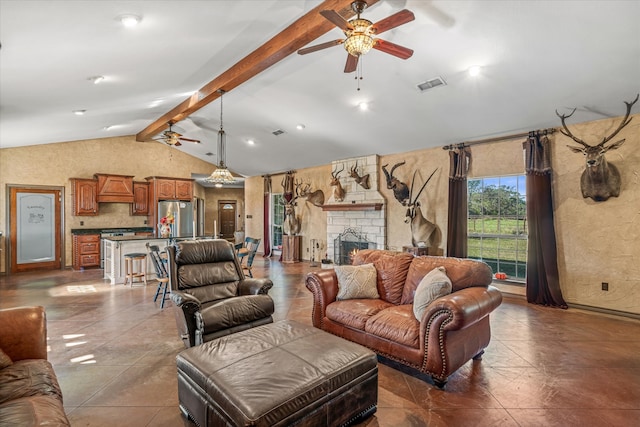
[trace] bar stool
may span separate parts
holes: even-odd
[[[130,253],[124,255],[125,267],[125,276],[124,285],[126,286],[128,281],[130,281],[132,287],[135,279],[138,278],[144,281],[144,285],[147,286],[146,271],[147,261],[146,263],[147,254],[143,253]],[[139,269],[137,272],[135,269],[135,261],[139,261]]]

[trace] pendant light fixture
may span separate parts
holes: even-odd
[[[231,184],[235,182],[235,179],[226,166],[226,134],[223,128],[223,98],[224,90],[220,89],[218,91],[220,94],[220,129],[218,132],[217,146],[218,162],[217,168],[212,173],[209,177],[205,178],[204,181],[215,184],[216,187],[222,187],[223,184]]]

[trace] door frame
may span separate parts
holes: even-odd
[[[219,231],[222,232],[222,211],[223,211],[222,207],[226,204],[230,204],[234,206],[234,234],[237,229],[238,223],[237,215],[238,209],[238,204],[237,200],[224,200],[220,199],[218,202],[218,213],[217,211],[218,222],[220,225]],[[229,240],[229,237],[223,237],[228,240]]]
[[[64,230],[65,230],[65,186],[59,186],[24,185],[14,184],[6,184],[5,190],[6,202],[5,213],[6,217],[5,222],[7,224],[5,238],[5,275],[13,274],[13,239],[14,237],[12,232],[14,219],[11,214],[12,213],[11,204],[11,193],[13,189],[29,191],[30,190],[37,190],[60,191],[60,206],[58,214],[59,222],[59,226],[57,230],[59,237],[59,247],[56,247],[56,251],[59,251],[60,257],[60,270],[66,269],[66,242]]]

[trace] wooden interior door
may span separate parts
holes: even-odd
[[[25,187],[10,187],[10,214],[9,218],[10,228],[10,259],[11,273],[48,269],[61,269],[62,240],[61,219],[62,214],[61,205],[62,198],[60,189]]]
[[[218,201],[218,221],[220,225],[220,237],[230,241],[235,241],[234,233],[236,229],[236,201]]]

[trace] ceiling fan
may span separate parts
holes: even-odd
[[[320,14],[342,30],[347,38],[330,41],[298,50],[298,54],[303,55],[334,46],[343,44],[348,53],[344,73],[350,73],[356,71],[359,57],[373,48],[403,59],[407,59],[412,56],[414,50],[377,38],[373,37],[377,35],[411,21],[416,18],[411,11],[404,9],[375,23],[359,17],[367,6],[366,0],[356,0],[350,5],[357,17],[348,21],[346,20],[334,10],[321,10]]]
[[[168,124],[169,124],[169,129],[163,132],[161,137],[157,139],[154,139],[154,141],[163,142],[168,145],[173,146],[181,146],[182,141],[190,142],[199,144],[201,142],[198,140],[182,137],[182,135],[172,130],[173,123],[171,120]]]

